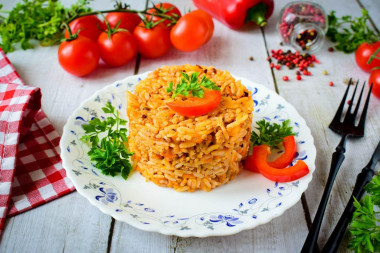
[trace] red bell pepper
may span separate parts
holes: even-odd
[[[272,167],[268,164],[267,159],[270,153],[270,147],[265,144],[253,147],[252,161],[254,165],[263,176],[273,181],[280,182],[287,182],[295,180],[301,178],[309,173],[309,169],[306,163],[302,160],[298,160],[296,164],[292,166],[285,168],[280,169]]]
[[[291,136],[284,137],[283,145],[284,147],[284,152],[276,159],[270,162],[268,162],[268,165],[274,168],[281,169],[282,169],[290,165],[294,158],[296,153],[296,144],[295,139],[293,135],[289,135]],[[255,158],[251,155],[246,157],[244,164],[244,168],[253,172],[255,172],[259,173],[258,167],[257,169],[254,162]]]
[[[275,160],[271,162],[268,162],[269,166],[280,169],[283,168],[287,167],[293,160],[296,154],[296,145],[295,140],[293,135],[289,135],[291,136],[284,137],[283,145],[284,147],[284,152]]]
[[[193,2],[197,8],[201,9],[207,12],[214,18],[223,23],[229,27],[233,29],[237,29],[241,27],[246,22],[252,21],[258,25],[262,27],[266,25],[266,20],[272,15],[274,7],[274,0],[193,0]]]

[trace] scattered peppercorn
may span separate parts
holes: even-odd
[[[275,66],[274,63],[270,63],[270,67],[273,68]]]
[[[302,81],[302,79],[301,75],[297,75],[296,78],[296,79],[300,81],[301,79]]]
[[[333,47],[329,47],[328,50],[330,52],[334,52],[334,48]]]
[[[308,71],[305,69],[304,71],[303,69],[303,73],[302,71],[303,75],[308,75]]]
[[[280,64],[279,64],[274,67],[278,70],[280,70],[281,66]]]
[[[251,55],[249,58],[250,61],[253,61],[254,59]]]
[[[325,69],[323,72],[323,75],[327,75],[328,73]]]
[[[296,71],[296,75],[301,75],[300,71]]]
[[[281,40],[280,45],[281,46],[283,46],[283,42]]]
[[[285,81],[288,81],[289,79],[289,77],[288,76],[284,76],[281,78]]]
[[[351,100],[349,100],[348,99],[347,104],[351,104]]]
[[[314,29],[307,29],[309,30],[305,30],[299,33],[296,38],[296,42],[304,51],[310,49],[309,45],[314,41],[317,36],[318,32]]]
[[[331,80],[329,83],[329,86],[333,86],[334,84]]]

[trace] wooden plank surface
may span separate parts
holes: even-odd
[[[328,48],[334,45],[327,39],[322,49],[315,56],[322,62],[313,68],[309,68],[313,75],[304,77],[302,81],[296,81],[295,70],[288,70],[284,68],[280,71],[274,72],[280,95],[292,103],[298,111],[305,119],[312,132],[317,149],[316,170],[313,175],[313,179],[306,192],[307,204],[313,219],[318,207],[328,176],[331,156],[339,142],[340,136],[327,128],[334,116],[347,85],[347,80],[351,77],[362,82],[368,79],[368,74],[360,70],[355,63],[354,54],[346,54],[337,51],[329,52]],[[357,173],[366,165],[372,152],[380,139],[379,113],[380,101],[373,96],[367,118],[366,137],[359,139],[349,139],[347,145],[346,158],[337,177],[322,225],[318,245],[323,246],[339,218],[351,194]],[[330,1],[324,0],[318,2],[329,14],[331,10],[335,10],[338,17],[349,14],[355,16],[361,16],[360,7],[356,1]],[[276,19],[271,19],[265,29],[266,39],[269,49],[279,49],[280,38],[276,31]],[[343,252],[347,250],[347,236],[340,249]],[[290,81],[286,82],[281,79],[285,75],[289,76]],[[280,8],[278,4],[273,15],[278,15]],[[329,86],[330,81],[334,82],[334,87]],[[329,75],[321,74],[326,69]],[[291,48],[282,47],[284,51]],[[281,1],[281,3],[287,2],[291,1]]]
[[[252,230],[245,231],[231,236],[202,238],[183,238],[142,231],[120,222],[114,220],[91,205],[76,192],[7,220],[4,233],[0,236],[0,252],[194,252],[299,252],[307,235],[307,225],[305,219],[305,212],[314,217],[328,174],[331,155],[339,141],[339,136],[331,131],[327,127],[334,114],[346,86],[345,81],[349,76],[365,81],[369,76],[357,68],[352,54],[348,55],[338,52],[329,53],[327,49],[333,45],[327,41],[321,51],[315,54],[322,63],[311,69],[312,76],[305,77],[302,81],[295,80],[295,71],[281,70],[274,70],[274,75],[280,95],[290,102],[305,119],[312,132],[317,150],[316,170],[306,194],[307,209],[299,202],[281,216]],[[196,64],[213,66],[264,85],[271,90],[275,89],[272,73],[266,60],[266,49],[279,49],[280,37],[276,29],[276,23],[280,9],[290,0],[276,1],[275,11],[263,33],[256,27],[248,26],[238,31],[230,30],[215,20],[215,36],[200,49],[191,53],[184,53],[173,49],[164,57],[157,59],[141,59],[139,73],[150,71],[162,65]],[[84,78],[73,77],[62,70],[57,62],[57,47],[37,48],[25,51],[19,50],[7,55],[26,83],[35,86],[41,87],[43,96],[42,103],[43,109],[60,134],[67,119],[80,103],[102,87],[134,73],[136,61],[120,68],[100,67],[92,74]],[[365,138],[349,140],[345,161],[337,178],[322,227],[320,238],[320,246],[325,242],[349,197],[356,175],[367,162],[372,151],[380,138],[380,100],[373,97],[369,111]],[[319,2],[328,11],[337,9],[337,15],[360,15],[360,9],[357,0],[322,1]],[[380,23],[379,18],[380,7],[376,0],[359,0],[369,10],[374,23]],[[92,4],[95,9],[107,9],[112,7],[113,1],[96,1]],[[182,9],[194,8],[191,1],[176,0],[172,2]],[[127,1],[133,8],[144,9],[146,0]],[[7,0],[3,9],[10,9],[15,3]],[[347,237],[339,251],[347,252]],[[288,75],[291,79],[288,83],[282,80],[282,75]],[[67,6],[75,0],[63,1]],[[330,88],[328,81],[332,81],[336,84]],[[322,75],[323,70],[330,72],[327,76]],[[254,61],[248,60],[252,56]]]

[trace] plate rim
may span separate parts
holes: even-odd
[[[299,201],[302,195],[307,189],[312,179],[312,175],[315,170],[316,149],[312,133],[305,120],[298,112],[293,105],[280,95],[261,84],[242,77],[236,76],[231,74],[236,80],[240,80],[243,84],[246,82],[253,84],[255,88],[258,87],[271,95],[278,96],[286,102],[288,107],[294,111],[304,126],[303,130],[310,139],[310,143],[313,148],[310,154],[310,164],[314,169],[309,172],[310,177],[307,177],[304,182],[304,187],[300,188],[292,198],[293,201],[288,202],[285,208],[277,209],[278,211],[272,214],[270,217],[266,216],[252,226],[239,226],[233,230],[212,230],[211,233],[197,232],[197,230],[180,230],[170,231],[174,229],[162,226],[158,229],[153,226],[145,226],[136,222],[130,222],[124,219],[121,214],[113,212],[99,204],[92,198],[80,187],[76,181],[72,171],[67,168],[71,167],[63,156],[61,156],[62,164],[68,178],[70,179],[78,193],[89,201],[92,205],[100,210],[104,213],[112,217],[117,221],[124,222],[133,227],[148,232],[155,232],[166,235],[171,235],[183,237],[195,237],[202,238],[212,236],[224,236],[236,234],[246,230],[254,229],[257,226],[265,224],[282,215]],[[96,91],[79,105],[68,118],[63,128],[63,133],[59,144],[61,151],[65,149],[64,144],[65,137],[68,133],[73,117],[90,101],[94,100],[98,95],[116,85],[119,83],[125,82],[129,79],[134,78],[144,78],[153,71],[148,71],[140,74],[130,75],[123,79],[114,82]]]

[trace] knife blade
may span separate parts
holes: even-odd
[[[364,188],[371,180],[374,175],[374,169],[377,163],[380,159],[380,140],[370,160],[366,166],[362,170],[358,175],[355,184],[354,189],[343,213],[327,242],[323,248],[322,253],[327,253],[337,252],[341,241],[350,221],[351,221],[353,213],[355,210],[353,203],[355,197],[358,201],[362,197],[365,191]]]

